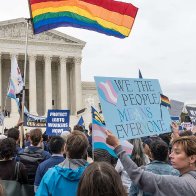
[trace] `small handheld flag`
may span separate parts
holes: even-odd
[[[168,97],[162,94],[160,94],[161,102],[160,104],[166,107],[172,108],[171,107],[170,101]]]
[[[168,97],[162,94],[160,94],[160,100],[161,98],[160,102],[160,106],[161,116],[161,120],[162,118],[162,113],[161,106],[168,107],[171,109],[170,101]]]
[[[105,124],[105,122],[101,115],[100,115],[98,111],[96,111],[94,107],[91,106],[92,118],[93,119],[94,119],[103,124],[104,126]]]
[[[83,117],[81,116],[77,124],[78,125],[83,127],[84,129],[85,127],[85,125]]]
[[[142,73],[141,72],[139,68],[139,78],[142,79],[143,79]]]
[[[23,86],[23,81],[20,70],[18,65],[17,60],[15,56],[12,56],[11,65],[11,71],[9,83],[9,87],[8,91],[7,96],[11,98],[16,99],[16,95],[22,92]]]

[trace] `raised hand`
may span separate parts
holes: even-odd
[[[106,142],[108,142],[106,143],[114,147],[115,148],[120,145],[120,141],[118,139],[114,134],[107,130],[106,132],[107,136]]]

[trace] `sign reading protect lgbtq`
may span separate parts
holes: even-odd
[[[48,114],[46,128],[46,134],[49,135],[60,135],[62,132],[70,130],[69,129],[69,121],[70,111],[68,110],[48,110]]]
[[[161,89],[158,80],[142,79],[110,78],[112,77],[95,77],[96,86],[98,91],[99,96],[107,129],[112,131],[119,139],[125,139],[136,138],[169,132],[171,131],[170,128],[171,121],[170,116],[168,110],[165,106],[160,106],[160,97]]]

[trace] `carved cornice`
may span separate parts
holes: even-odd
[[[0,27],[0,36],[1,40],[2,38],[10,40],[12,40],[10,39],[24,41],[26,38],[26,24],[24,23],[19,23],[17,24],[9,24],[1,26]],[[72,44],[76,44],[78,43],[74,41],[66,38],[62,36],[55,34],[49,31],[34,35],[32,29],[31,25],[30,24],[28,32],[28,36],[29,42],[33,41],[42,42],[53,43],[66,44],[64,43]]]

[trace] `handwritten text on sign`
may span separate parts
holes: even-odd
[[[114,132],[118,137],[120,139],[138,138],[140,137],[157,134],[168,132],[170,131],[170,125],[171,121],[169,113],[167,108],[163,106],[160,106],[160,95],[161,91],[160,86],[158,80],[133,79],[119,78],[115,78],[95,77],[96,84],[100,99],[107,128]]]

